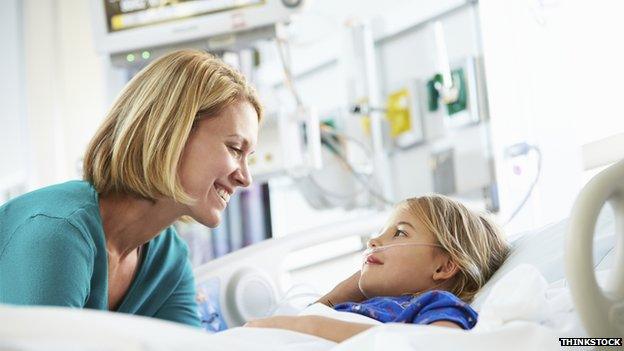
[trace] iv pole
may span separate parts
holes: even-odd
[[[364,22],[359,22],[351,25],[354,51],[360,49],[362,54],[361,59],[364,84],[364,90],[363,92],[367,99],[367,106],[381,106],[381,100],[379,92],[379,86],[377,75],[375,53],[375,44],[370,25]],[[386,153],[384,149],[383,136],[382,121],[384,110],[371,108],[368,112],[371,124],[371,136],[373,159],[373,173],[375,181],[380,187],[380,192],[383,198],[392,201],[394,198],[391,180],[390,167]],[[378,206],[382,208],[388,205],[380,202]]]

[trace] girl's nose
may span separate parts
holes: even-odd
[[[379,240],[379,238],[371,238],[367,243],[367,247],[370,248],[374,248],[380,246],[381,246],[381,244]]]

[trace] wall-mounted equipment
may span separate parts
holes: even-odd
[[[116,54],[147,48],[157,47],[246,31],[289,21],[291,15],[301,10],[306,1],[302,0],[228,0],[212,1],[190,0],[171,1],[161,0],[91,0],[96,37],[96,48],[101,52]]]
[[[454,62],[451,66],[451,78],[454,91],[453,95],[445,94],[445,89],[443,85],[443,74],[437,73],[426,82],[427,102],[427,113],[432,114],[437,114],[441,111],[444,117],[443,122],[444,126],[448,128],[453,128],[462,127],[476,123],[487,118],[487,113],[486,93],[481,58],[468,57],[462,60]]]
[[[390,134],[394,141],[395,145],[401,148],[411,147],[424,141],[424,128],[422,118],[423,113],[421,99],[421,90],[419,86],[422,82],[418,80],[410,80],[406,87],[391,93],[387,99],[386,117],[390,127]]]

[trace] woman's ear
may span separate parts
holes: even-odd
[[[459,270],[458,265],[447,256],[440,262],[434,272],[432,277],[434,281],[441,280],[446,280],[452,278]]]

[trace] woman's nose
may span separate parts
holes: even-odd
[[[245,161],[240,168],[236,169],[232,175],[234,182],[237,186],[244,187],[248,187],[252,182],[252,177],[249,171],[248,166],[246,161]]]

